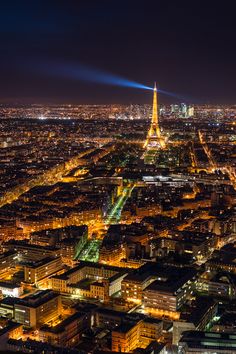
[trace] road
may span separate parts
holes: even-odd
[[[127,200],[130,196],[135,186],[135,184],[134,183],[130,183],[127,187],[124,187],[123,191],[112,208],[108,214],[107,219],[106,217],[105,223],[106,225],[115,224],[119,222],[120,220],[122,210]]]
[[[94,262],[98,262],[99,256],[99,251],[101,243],[101,241],[99,240],[88,240],[88,241],[84,246],[80,252],[76,255],[76,259],[86,261]]]
[[[204,136],[203,134],[199,129],[198,132],[199,139],[205,153],[206,154],[209,161],[210,167],[211,165],[212,170],[216,170],[217,169],[217,165],[212,155],[211,151],[208,146],[204,138]]]
[[[234,171],[233,172],[231,166],[224,165],[226,166],[222,167],[219,167],[215,161],[214,157],[212,155],[211,151],[208,146],[206,141],[205,141],[203,133],[199,130],[198,133],[200,142],[207,156],[211,167],[213,171],[217,169],[221,170],[222,173],[227,173],[234,188],[235,190],[236,188],[236,175]]]

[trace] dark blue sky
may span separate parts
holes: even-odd
[[[196,102],[236,103],[236,52],[235,45],[236,31],[235,12],[232,1],[225,0],[218,5],[212,0],[187,1],[177,0],[162,1],[152,0],[135,1],[131,0],[75,0],[15,1],[7,0],[0,3],[0,40],[1,45],[0,68],[0,101],[6,101],[80,103],[108,103],[149,102],[149,92],[130,88],[110,87],[78,80],[62,75],[52,75],[42,68],[55,63],[55,67],[66,66],[84,65],[151,86],[155,79],[163,89],[191,97]]]

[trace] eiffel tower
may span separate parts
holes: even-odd
[[[153,100],[152,119],[150,128],[148,132],[144,147],[147,150],[157,150],[165,148],[165,141],[163,137],[161,135],[159,124],[158,106],[157,103],[157,89],[156,82],[154,86]]]

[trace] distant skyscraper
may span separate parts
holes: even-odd
[[[189,106],[188,109],[188,117],[190,117],[194,116],[194,107],[193,106]]]
[[[185,103],[181,103],[180,108],[180,113],[183,118],[186,118],[187,116],[187,105]]]
[[[180,110],[179,105],[176,104],[172,104],[171,107],[171,113],[179,113],[179,108]]]
[[[185,103],[181,103],[180,105],[176,104],[172,104],[171,107],[171,113],[175,115],[176,117],[183,118],[188,118],[193,116],[194,114],[194,108],[193,106],[189,106]]]

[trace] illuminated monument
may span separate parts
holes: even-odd
[[[155,82],[154,89],[153,100],[152,119],[151,124],[144,146],[147,150],[158,150],[164,148],[165,148],[165,143],[164,139],[161,135],[159,124],[158,106],[157,103],[157,89],[156,84]]]
[[[165,140],[161,135],[159,124],[158,104],[157,103],[157,89],[156,84],[155,82],[154,88],[153,99],[153,103],[152,116],[151,125],[149,130],[147,136],[144,146],[145,150],[144,158],[147,163],[153,163],[155,159],[156,153],[158,150],[166,148],[165,147]]]

